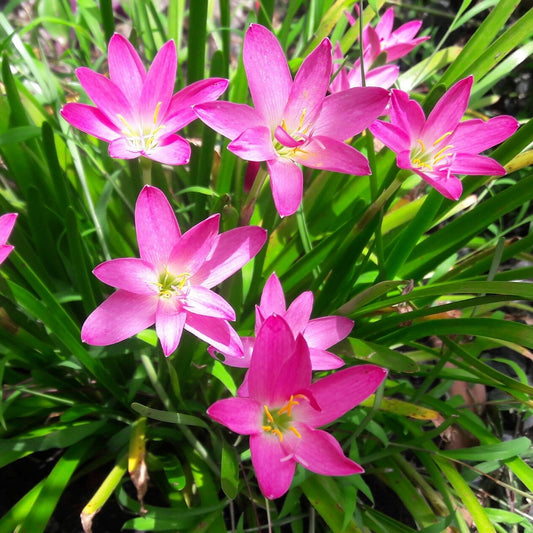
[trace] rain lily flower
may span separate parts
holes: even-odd
[[[394,8],[390,6],[381,17],[374,28],[369,24],[363,29],[363,41],[365,52],[368,46],[372,46],[372,53],[371,62],[374,62],[378,55],[383,52],[386,52],[387,58],[387,62],[391,62],[408,54],[417,46],[431,37],[429,36],[415,37],[419,30],[422,24],[422,20],[415,20],[404,24],[394,31],[392,30],[394,23]],[[350,14],[345,12],[350,24],[354,25],[356,21]]]
[[[291,483],[297,462],[313,472],[323,475],[347,475],[363,473],[363,468],[345,456],[339,443],[332,435],[318,428],[334,421],[372,394],[386,377],[386,370],[373,365],[362,365],[338,371],[311,384],[311,362],[307,345],[301,334],[295,339],[289,326],[281,317],[273,315],[266,319],[257,336],[249,372],[249,397],[237,397],[219,400],[208,408],[207,413],[211,418],[237,433],[250,436],[251,459],[261,491],[269,499],[278,498],[287,492]]]
[[[177,55],[174,41],[168,41],[158,52],[147,73],[139,56],[129,41],[118,33],[110,39],[108,54],[109,78],[85,67],[77,68],[76,73],[81,84],[96,107],[80,103],[68,103],[61,109],[61,115],[73,126],[87,133],[110,143],[109,154],[115,158],[130,159],[142,156],[170,165],[180,165],[188,163],[191,149],[187,141],[174,133],[197,118],[191,107],[196,104],[214,100],[227,88],[228,80],[216,78],[204,80],[194,83],[173,95],[177,66]]]
[[[140,193],[135,210],[135,222],[140,258],[123,258],[106,261],[95,268],[94,273],[99,280],[118,289],[89,316],[82,327],[82,340],[93,345],[109,345],[125,339],[155,324],[165,355],[170,355],[178,345],[183,329],[187,330],[218,349],[226,351],[236,357],[242,354],[242,344],[239,337],[227,321],[236,319],[234,311],[224,299],[210,289],[230,276],[256,255],[266,240],[266,230],[253,226],[238,228],[219,234],[219,214],[213,215],[182,235],[171,206],[161,190],[146,185]]]
[[[266,161],[275,204],[280,216],[292,215],[301,203],[303,191],[303,176],[300,164],[308,167],[358,175],[368,175],[370,171],[367,159],[359,152],[344,142],[362,131],[380,115],[388,102],[388,92],[380,88],[356,88],[326,96],[332,69],[331,43],[325,38],[304,61],[293,80],[283,51],[275,36],[262,25],[251,24],[244,39],[243,60],[252,97],[255,107],[227,102],[211,102],[194,106],[194,110],[207,125],[233,141],[227,146],[233,153],[248,161]]]
[[[486,121],[479,119],[460,121],[466,111],[474,77],[470,76],[453,85],[442,97],[426,119],[421,107],[415,100],[410,100],[407,93],[397,90],[392,91],[390,110],[390,123],[378,120],[370,128],[371,132],[382,142],[397,154],[397,167],[413,171],[447,198],[457,200],[462,194],[462,183],[454,174],[501,176],[505,174],[505,169],[496,161],[479,153],[505,140],[515,132],[519,124],[513,117],[501,115]]]
[[[326,350],[339,342],[349,334],[353,327],[353,321],[345,317],[335,316],[328,316],[314,319],[310,319],[313,305],[313,295],[311,291],[307,291],[299,295],[290,305],[287,310],[283,289],[278,278],[274,272],[267,281],[264,287],[259,306],[256,306],[255,336],[257,336],[266,319],[270,316],[275,315],[282,317],[290,328],[295,339],[300,333],[308,345],[313,370],[326,370],[339,368],[344,365],[344,360]],[[226,356],[224,362],[230,366],[245,368],[249,367],[255,341],[254,337],[243,337],[244,357],[236,357]],[[245,389],[241,387],[238,394],[246,395]]]
[[[15,247],[6,243],[13,229],[18,213],[8,213],[0,216],[0,264],[5,260],[14,248]]]

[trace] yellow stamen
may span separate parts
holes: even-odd
[[[158,115],[162,102],[158,102],[158,103],[155,110],[153,120],[154,125],[158,123],[157,122]]]
[[[121,122],[125,125],[126,131],[121,132],[123,133],[134,137],[138,135],[137,134],[130,125],[121,114],[117,114],[117,116]]]
[[[437,139],[433,144],[433,146],[435,146],[441,142],[444,139],[448,136],[452,134],[453,132],[452,133],[451,131],[446,133]]]
[[[288,131],[285,119],[282,119],[282,127],[288,134]]]
[[[434,161],[436,162],[440,155],[445,151],[449,149],[453,148],[453,145],[447,145],[436,153],[434,155]],[[445,157],[446,157],[446,155],[442,156]]]
[[[300,120],[298,129],[299,129],[300,131],[303,126],[304,118],[306,113],[306,109],[305,107],[302,111],[302,114]]]
[[[268,419],[271,423],[274,423],[274,419],[271,414],[267,406],[265,404],[264,407],[265,413]]]
[[[301,434],[292,426],[290,426],[289,429],[290,430],[299,438],[301,438]]]
[[[262,429],[265,431],[272,431],[272,426],[268,425],[264,425],[266,426],[262,426]]]
[[[272,429],[271,432],[277,435],[278,435],[280,442],[284,441],[283,440],[283,435],[280,430],[276,429]]]
[[[426,150],[425,146],[422,140],[421,139],[417,139],[417,141],[420,145],[422,152],[425,152]]]

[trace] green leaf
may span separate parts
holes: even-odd
[[[224,440],[222,444],[221,475],[221,487],[226,496],[232,500],[238,495],[239,476],[239,472],[238,457],[235,448],[231,446]]]
[[[480,461],[503,460],[520,456],[524,453],[530,450],[531,442],[527,437],[521,437],[513,440],[487,445],[477,446],[463,449],[451,450],[444,450],[439,452],[440,455],[452,459],[456,459],[466,461]]]
[[[131,408],[140,415],[163,422],[177,424],[182,424],[186,426],[196,426],[208,429],[207,424],[201,419],[195,416],[174,412],[164,411],[150,408],[135,402],[131,404]]]

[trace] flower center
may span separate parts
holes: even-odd
[[[439,164],[439,163],[447,158],[453,157],[453,145],[444,143],[446,138],[454,132],[449,131],[437,139],[433,144],[431,148],[427,149],[424,142],[420,139],[417,139],[417,146],[411,151],[411,163],[415,168],[433,171]]]
[[[144,153],[148,153],[158,146],[159,132],[164,129],[164,125],[158,125],[157,122],[159,112],[162,102],[158,102],[151,123],[144,124],[142,119],[136,124],[132,125],[128,123],[124,117],[120,114],[117,115],[118,117],[125,127],[121,132],[125,137],[132,151]]]
[[[306,395],[300,394],[296,395],[292,395],[287,403],[282,407],[278,409],[269,409],[267,405],[264,405],[264,411],[262,429],[266,432],[272,433],[278,436],[280,442],[282,442],[284,433],[288,430],[293,432],[298,438],[302,438],[300,434],[292,424],[292,409],[294,405],[299,405],[300,402],[295,399],[307,399]]]
[[[172,274],[165,268],[164,272],[160,274],[158,282],[156,284],[159,290],[159,296],[168,299],[174,296],[183,296],[187,294],[190,286],[188,279],[190,278],[190,274],[186,273],[183,273],[176,276]]]
[[[304,127],[304,121],[306,113],[306,108],[303,108],[299,123],[297,128],[290,132],[289,131],[285,119],[282,119],[281,125],[276,128],[274,132],[274,137],[273,141],[274,147],[277,152],[281,157],[292,158],[296,153],[305,154],[305,150],[301,147],[308,141],[309,137],[308,133],[310,126],[308,125]]]

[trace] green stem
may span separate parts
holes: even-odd
[[[248,225],[254,210],[255,204],[268,174],[267,170],[261,167],[254,181],[251,189],[246,200],[245,204],[241,210],[240,223],[241,226]]]
[[[311,252],[312,248],[312,244],[306,221],[305,214],[303,208],[303,204],[300,204],[296,213],[296,219],[299,233],[305,253]],[[320,268],[316,267],[313,271],[313,275],[315,279],[317,278],[320,273]]]

